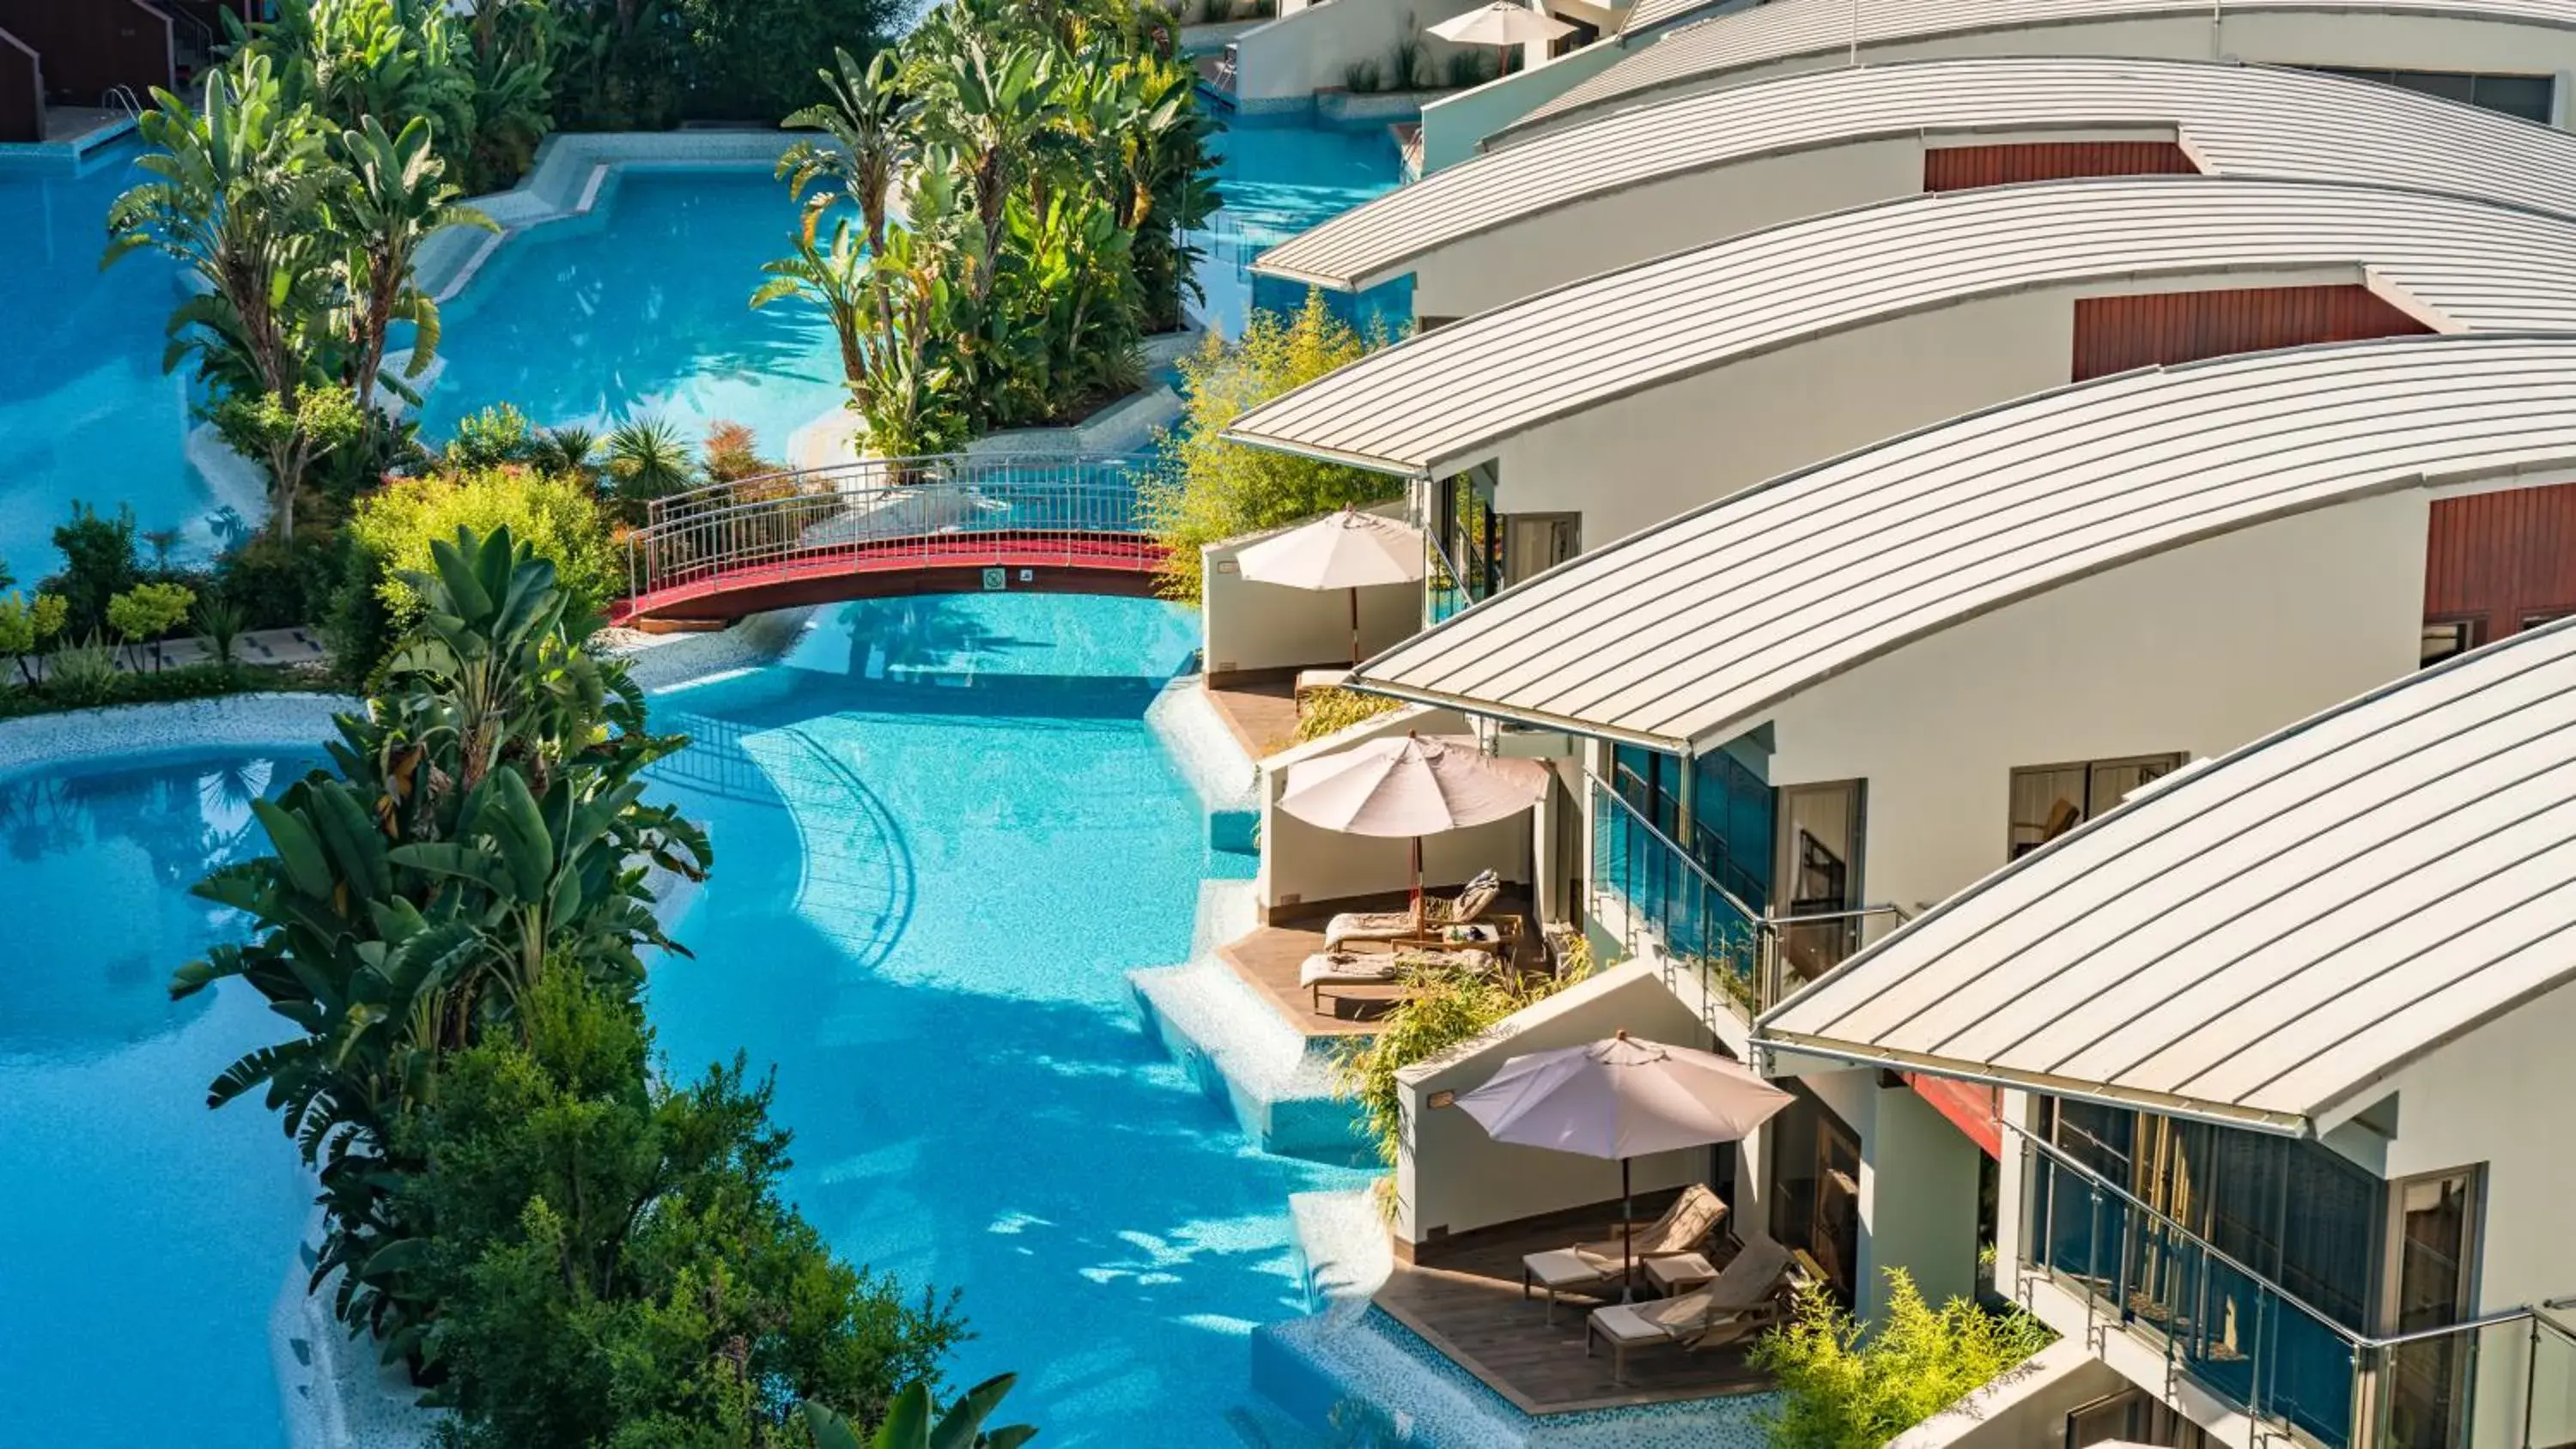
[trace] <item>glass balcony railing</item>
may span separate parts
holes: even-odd
[[[1597,914],[1614,921],[1626,955],[1639,954],[1649,933],[1676,960],[1696,972],[1709,995],[1733,1001],[1748,1017],[1760,1007],[1763,951],[1761,918],[1626,800],[1596,777],[1591,777],[1592,821],[1591,879],[1595,890],[1615,896],[1618,910]]]
[[[1614,922],[1625,954],[1636,955],[1650,938],[1674,958],[1696,971],[1711,994],[1731,1002],[1747,1020],[1800,989],[1849,955],[1885,937],[1910,918],[1889,904],[1794,916],[1772,916],[1756,910],[1698,856],[1684,850],[1628,796],[1596,776],[1587,776],[1592,794],[1591,882],[1615,909],[1596,913]]]
[[[1436,626],[1463,611],[1474,599],[1459,570],[1451,563],[1434,532],[1426,530],[1424,534],[1426,545],[1425,626]]]
[[[2023,1264],[2082,1294],[2089,1312],[2130,1332],[2163,1353],[2169,1375],[2185,1374],[2238,1411],[2323,1449],[2448,1449],[2470,1443],[2474,1420],[2500,1412],[2512,1420],[2473,1442],[2536,1444],[2569,1441],[2536,1436],[2535,1420],[2561,1435],[2576,1425],[2576,1337],[2545,1311],[2518,1308],[2427,1331],[2381,1338],[2358,1333],[2053,1147],[2021,1136],[2029,1209],[2020,1254]]]

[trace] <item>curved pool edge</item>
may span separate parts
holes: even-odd
[[[336,735],[333,716],[362,707],[355,697],[333,693],[260,692],[72,711],[0,721],[0,780],[62,766],[130,766],[218,751],[286,748],[315,749]]]

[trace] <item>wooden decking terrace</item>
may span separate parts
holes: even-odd
[[[1207,688],[1206,695],[1246,753],[1256,762],[1295,743],[1298,715],[1290,681],[1278,680]]]
[[[1602,1299],[1562,1295],[1550,1324],[1543,1294],[1523,1297],[1521,1260],[1524,1255],[1607,1237],[1618,1216],[1614,1204],[1591,1221],[1571,1223],[1553,1217],[1550,1226],[1512,1230],[1440,1256],[1430,1265],[1400,1265],[1374,1298],[1376,1305],[1526,1413],[1545,1415],[1765,1391],[1773,1380],[1747,1364],[1742,1346],[1691,1352],[1670,1345],[1630,1350],[1625,1385],[1612,1382],[1612,1358],[1604,1344],[1585,1354],[1585,1323],[1592,1306],[1618,1298],[1615,1284]],[[1721,1245],[1709,1254],[1717,1262],[1731,1255],[1731,1245]]]

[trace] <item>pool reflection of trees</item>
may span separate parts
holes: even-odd
[[[266,847],[249,806],[291,778],[297,766],[264,756],[238,756],[107,772],[36,772],[0,782],[0,891],[23,916],[0,943],[0,1054],[77,1058],[173,1031],[203,1011],[211,998],[172,1004],[164,991],[170,970],[232,929],[231,913],[185,894],[208,870],[258,854]],[[64,894],[60,864],[69,861],[74,894]]]

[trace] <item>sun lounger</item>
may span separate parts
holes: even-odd
[[[1328,952],[1354,942],[1388,942],[1420,936],[1432,928],[1475,922],[1492,906],[1501,893],[1498,874],[1488,869],[1469,881],[1454,900],[1430,896],[1424,897],[1424,920],[1417,923],[1409,911],[1337,914],[1328,922],[1325,934],[1325,948]]]
[[[1409,975],[1425,971],[1448,970],[1480,973],[1492,969],[1495,957],[1480,951],[1416,951],[1368,953],[1329,950],[1308,956],[1300,965],[1299,984],[1310,991],[1310,1003],[1320,1011],[1320,994],[1326,988],[1401,984]]]
[[[1612,1305],[1594,1310],[1587,1321],[1585,1349],[1589,1357],[1596,1336],[1609,1343],[1613,1356],[1613,1383],[1624,1384],[1624,1355],[1633,1348],[1674,1343],[1692,1351],[1736,1343],[1778,1320],[1782,1297],[1799,1270],[1791,1249],[1770,1240],[1747,1244],[1710,1284],[1673,1298],[1636,1305]]]
[[[1547,1320],[1551,1322],[1559,1292],[1592,1287],[1623,1276],[1631,1261],[1695,1251],[1712,1235],[1727,1213],[1727,1205],[1705,1186],[1695,1184],[1687,1188],[1656,1222],[1638,1227],[1628,1238],[1629,1248],[1618,1238],[1527,1255],[1524,1259],[1524,1298],[1536,1287],[1547,1291]]]

